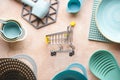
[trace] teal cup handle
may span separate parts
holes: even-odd
[[[32,67],[33,67],[33,71],[37,78],[37,66],[35,62],[30,56],[23,54],[18,54],[13,56],[10,58],[19,59],[24,59],[31,63]]]
[[[87,78],[87,72],[83,65],[82,65],[78,63],[74,63],[70,65],[69,65],[66,70],[70,70],[70,69],[75,67],[80,69],[81,70],[82,70],[84,76]]]
[[[3,30],[0,30],[1,38],[3,36],[7,38],[6,35],[5,35]]]

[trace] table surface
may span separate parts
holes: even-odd
[[[23,28],[24,27],[27,31],[27,36],[23,41],[14,43],[8,43],[0,39],[0,57],[10,57],[16,54],[26,54],[32,57],[35,61],[37,65],[38,69],[38,80],[51,80],[52,77],[56,74],[65,69],[68,65],[72,63],[77,62],[83,65],[84,65],[87,70],[87,72],[89,80],[98,80],[90,71],[88,65],[89,59],[93,52],[97,50],[103,49],[111,51],[115,56],[118,61],[119,65],[120,63],[120,46],[119,44],[111,43],[105,43],[93,41],[89,41],[88,38],[90,23],[92,12],[93,0],[84,0],[82,7],[79,13],[75,15],[72,15],[66,12],[66,7],[68,0],[60,0],[57,22],[46,27],[40,29],[36,29],[33,27],[22,18],[21,17],[22,4],[17,2],[13,0],[0,0],[0,18],[5,20],[8,19],[14,19],[21,23]],[[76,25],[73,32],[73,44],[75,47],[75,55],[71,57],[66,53],[57,54],[56,56],[50,56],[50,52],[48,48],[48,46],[45,42],[45,35],[52,33],[63,31],[64,31],[71,21],[75,21],[76,23]]]

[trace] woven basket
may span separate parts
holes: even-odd
[[[33,72],[26,64],[21,61],[17,59],[9,58],[0,58],[0,80],[36,80],[36,78]]]

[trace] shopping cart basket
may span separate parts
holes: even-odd
[[[75,48],[74,47],[72,43],[73,29],[74,25],[75,27],[75,22],[71,22],[69,26],[68,26],[66,31],[55,33],[46,35],[46,38],[45,36],[47,44],[51,47],[48,48],[50,48],[51,56],[55,56],[57,52],[58,53],[60,53],[64,52],[62,53],[69,52],[69,56],[73,56],[75,52],[74,51]]]

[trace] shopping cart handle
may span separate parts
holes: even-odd
[[[70,24],[71,27],[74,27],[76,24],[73,20]]]

